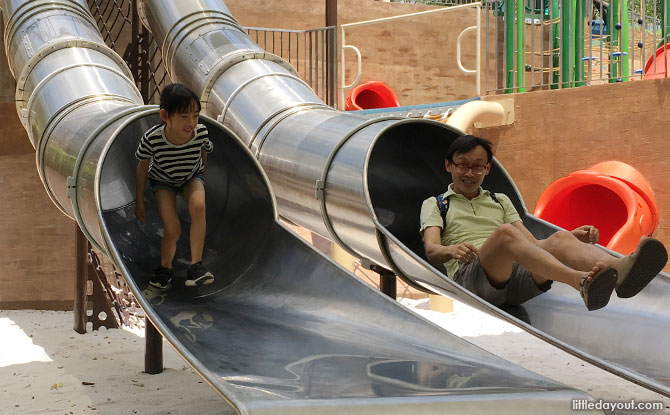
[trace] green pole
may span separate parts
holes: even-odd
[[[630,30],[627,0],[621,0],[621,4],[623,8],[621,11],[621,28],[620,49],[622,53],[621,60],[621,75],[623,81],[630,81]]]
[[[661,3],[660,17],[661,21],[661,27],[662,33],[660,41],[658,43],[657,48],[663,47],[667,43],[667,39],[670,33],[670,15],[666,15],[666,13],[669,13],[670,7],[670,0],[663,0]]]
[[[661,47],[663,45],[665,37],[666,37],[666,33],[668,33],[668,20],[665,15],[666,11],[668,7],[668,4],[670,4],[670,0],[665,0],[661,2],[661,11],[660,9],[661,17],[661,24],[662,36],[660,41],[658,47]]]
[[[551,89],[559,89],[559,71],[556,69],[559,69],[559,58],[558,54],[559,46],[559,23],[552,23],[552,53],[552,82]],[[548,0],[551,1],[552,14],[551,18],[552,17],[555,21],[560,18],[560,15],[558,3],[559,0]]]
[[[608,16],[608,28],[610,35],[610,78],[609,83],[615,82],[619,74],[618,67],[618,58],[612,55],[615,52],[619,52],[619,30],[615,29],[619,22],[619,0],[611,0]]]
[[[585,9],[585,0],[574,0],[573,4],[574,16],[574,59],[573,80],[575,86],[584,86],[584,23],[585,17],[584,13]]]
[[[517,82],[518,92],[525,92],[524,84],[525,66],[525,55],[524,32],[525,28],[524,9],[524,0],[516,0],[516,23],[517,31],[516,29],[517,63]]]
[[[661,9],[662,17],[662,26],[663,30],[662,35],[665,40],[670,32],[670,0],[666,0],[662,2],[662,11]]]
[[[562,88],[566,88],[570,87],[571,75],[570,77],[571,61],[571,29],[570,31],[571,25],[572,15],[570,12],[571,4],[572,4],[571,0],[561,0],[561,65],[560,63],[561,71],[561,76]]]
[[[505,93],[511,93],[515,91],[513,89],[514,85],[514,12],[513,5],[514,0],[504,0],[505,38],[505,54],[506,86]]]

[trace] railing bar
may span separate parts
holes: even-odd
[[[321,80],[321,93],[319,94],[322,98],[325,103],[325,99],[326,89],[326,56],[325,52],[326,48],[326,40],[325,35],[327,34],[323,31],[321,31],[321,50],[320,50],[322,66],[321,67],[321,71],[322,75]]]
[[[313,49],[312,51],[313,45],[313,41],[312,32],[310,32],[309,35],[309,82],[308,80],[309,85],[313,87],[312,75],[313,67]]]

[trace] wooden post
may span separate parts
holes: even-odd
[[[380,290],[385,294],[391,298],[395,300],[396,298],[397,287],[396,282],[396,276],[393,272],[389,271],[384,271],[386,272],[380,274],[381,278],[380,279]]]
[[[326,26],[337,26],[337,0],[325,0],[325,4],[326,12],[325,10],[326,18]]]
[[[157,374],[162,373],[163,369],[162,338],[162,336],[158,331],[150,320],[145,317],[145,372],[149,374]]]
[[[75,221],[76,232],[75,239],[75,271],[74,304],[73,308],[74,314],[74,330],[78,333],[85,334],[87,330],[86,326],[87,322],[87,283],[88,277],[87,273],[88,267],[88,258],[89,242]]]
[[[337,101],[337,69],[337,30],[328,32],[329,39],[327,43],[333,46],[329,48],[327,54],[327,82],[328,90],[326,103],[335,108]],[[338,21],[338,13],[337,0],[325,0],[325,7],[326,27],[334,26],[337,27]]]

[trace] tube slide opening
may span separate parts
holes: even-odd
[[[208,155],[206,174],[206,211],[207,231],[203,256],[203,263],[216,274],[216,282],[199,288],[170,290],[170,296],[196,297],[210,295],[223,289],[236,281],[256,260],[261,247],[266,243],[268,230],[275,219],[272,197],[263,177],[254,160],[231,133],[221,126],[207,119],[199,120],[207,126],[215,150]],[[135,182],[137,162],[134,154],[142,134],[150,127],[161,122],[156,113],[133,120],[118,131],[103,157],[99,178],[99,199],[102,221],[129,273],[140,290],[147,286],[155,268],[160,264],[160,245],[163,233],[163,226],[158,213],[154,195],[147,182],[145,194],[146,222],[140,224],[135,215]],[[183,284],[190,261],[190,248],[189,241],[190,217],[187,204],[182,197],[177,197],[177,210],[182,226],[174,262],[175,280],[172,285]]]
[[[542,218],[552,223],[557,223],[565,229],[573,229],[586,224],[598,224],[601,245],[606,245],[625,223],[628,218],[628,210],[620,196],[610,189],[597,184],[578,186],[571,191],[557,195],[551,204],[547,204],[543,213]],[[578,210],[573,208],[579,206]]]
[[[380,223],[409,248],[421,257],[425,258],[422,239],[419,233],[419,218],[422,201],[429,197],[445,191],[451,182],[451,175],[444,169],[444,161],[447,150],[451,144],[461,133],[453,130],[444,124],[423,122],[408,122],[395,125],[381,133],[371,149],[367,176],[369,196],[375,213]]]
[[[420,225],[420,211],[423,200],[446,191],[452,181],[451,174],[444,169],[446,153],[451,143],[463,133],[441,123],[418,120],[411,122],[397,124],[381,133],[371,150],[367,177],[369,194],[372,206],[379,222],[407,247],[425,260],[423,242],[419,231]],[[495,193],[504,193],[510,198],[523,220],[526,211],[517,189],[503,167],[494,159],[488,176],[484,180],[482,187]]]

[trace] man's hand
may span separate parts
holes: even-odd
[[[583,225],[571,231],[574,236],[582,242],[594,244],[598,242],[599,238],[599,233],[598,229],[591,225]]]
[[[143,203],[137,203],[135,207],[135,214],[139,221],[143,223],[146,221],[145,212],[145,208]]]
[[[468,242],[464,242],[457,245],[453,245],[449,246],[450,252],[451,257],[463,263],[469,263],[475,260],[478,254],[478,250],[472,243]]]

